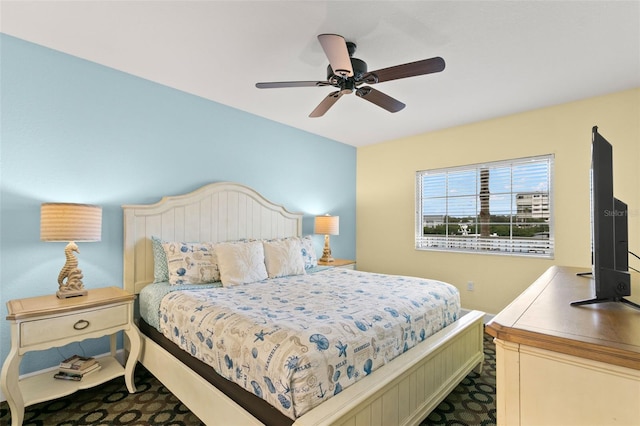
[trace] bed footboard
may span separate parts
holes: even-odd
[[[418,425],[455,387],[471,370],[481,368],[484,357],[483,349],[484,313],[479,311],[471,311],[455,322],[373,373],[297,419],[294,425],[302,426],[321,425]],[[257,425],[263,424],[248,413],[244,409],[163,349],[149,338],[145,338],[140,362],[198,417],[206,424]]]
[[[418,425],[459,383],[467,374],[484,361],[483,342],[483,312],[471,311],[453,324],[437,333],[399,357],[377,370],[369,377],[371,381],[361,380],[297,420],[294,424],[302,426],[319,425]]]

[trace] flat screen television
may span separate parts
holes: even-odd
[[[576,306],[608,302],[623,302],[639,309],[640,306],[624,298],[631,295],[630,278],[628,260],[628,210],[626,204],[614,197],[613,182],[613,147],[603,136],[598,133],[598,129],[595,125],[592,130],[592,157],[590,174],[591,182],[591,232],[592,254],[592,271],[595,293],[594,299],[572,302],[571,305]]]

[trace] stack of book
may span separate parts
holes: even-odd
[[[100,369],[101,367],[95,358],[91,357],[85,357],[77,355],[73,355],[73,356],[64,360],[60,363],[58,371],[54,376],[56,379],[80,381],[84,376]]]

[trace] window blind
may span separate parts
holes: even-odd
[[[552,258],[554,252],[552,187],[553,155],[539,156],[416,172],[416,232],[415,239],[416,249],[431,250],[460,251],[519,255]]]

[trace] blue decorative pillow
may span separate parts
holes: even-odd
[[[154,283],[161,282],[165,282],[169,281],[168,265],[167,261],[167,257],[165,252],[162,246],[163,242],[160,238],[153,236],[151,237],[154,263]]]
[[[168,280],[171,285],[194,284],[200,284],[209,283],[220,281],[220,272],[214,247],[215,245],[211,243],[193,243],[171,242],[162,244],[168,263]]]
[[[311,235],[308,235],[300,238],[301,244],[301,248],[304,264],[305,269],[309,269],[317,267],[317,258]]]

